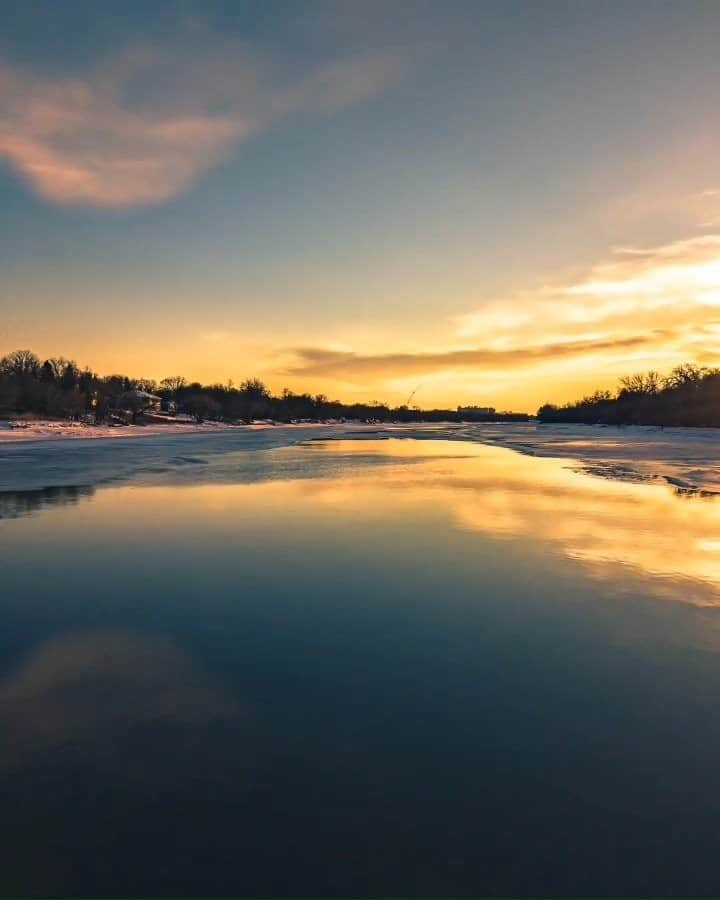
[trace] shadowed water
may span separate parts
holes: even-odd
[[[0,781],[4,812],[0,840],[3,893],[86,895],[432,895],[709,894],[716,890],[717,829],[720,824],[720,719],[716,710],[720,687],[720,502],[710,497],[678,495],[666,484],[599,479],[575,470],[568,460],[529,458],[504,449],[454,441],[325,441],[247,452],[209,438],[163,453],[147,443],[145,466],[135,462],[129,482],[113,484],[109,449],[82,449],[95,488],[13,489],[13,469],[4,467],[0,530]]]

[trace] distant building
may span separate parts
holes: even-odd
[[[161,407],[162,398],[144,391],[138,390],[129,391],[129,395],[134,397],[143,404],[143,408],[147,411],[159,411]]]
[[[468,406],[458,406],[457,411],[458,415],[473,416],[484,416],[495,415],[496,409],[492,407]]]

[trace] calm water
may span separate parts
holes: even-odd
[[[720,499],[680,496],[665,486],[607,481],[568,470],[568,461],[524,458],[508,450],[442,441],[327,441],[248,452],[187,437],[183,452],[134,448],[153,462],[124,481],[102,485],[90,478],[0,494],[0,765],[2,894],[334,894],[706,894],[720,891]],[[34,450],[4,458],[3,484],[30,471]],[[86,447],[68,452],[107,474],[112,449]]]

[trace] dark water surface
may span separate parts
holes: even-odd
[[[62,450],[83,454],[89,477],[28,482],[33,450],[25,448],[13,491],[12,454],[5,456],[0,497],[0,864],[2,894],[127,895],[717,894],[720,889],[720,500],[676,495],[668,486],[607,481],[568,470],[566,461],[526,458],[504,449],[444,441],[329,441],[246,452],[196,439],[164,457],[146,444],[149,463],[123,483],[90,477],[93,464],[112,469],[108,448]]]

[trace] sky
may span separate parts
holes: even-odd
[[[178,374],[209,383],[260,377],[276,392],[286,387],[346,400],[404,402],[417,387],[414,402],[421,406],[472,404],[525,411],[615,385],[620,375],[653,369],[665,372],[682,361],[720,366],[720,3],[706,2],[412,2],[278,2],[25,0],[0,5],[0,354],[28,346],[42,357],[64,355],[99,372],[155,378]]]

